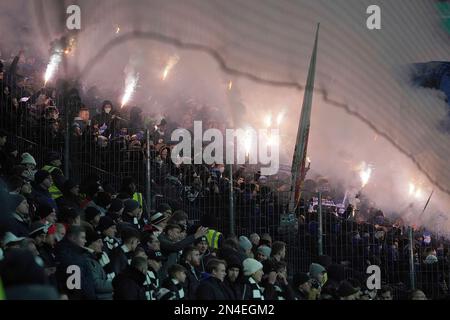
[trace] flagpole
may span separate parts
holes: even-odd
[[[427,201],[423,210],[421,214],[422,214],[422,216],[425,211],[427,207],[428,206],[434,192],[434,191],[433,189]]]
[[[302,183],[306,175],[305,160],[306,162],[308,140],[309,136],[311,112],[313,96],[315,75],[317,55],[318,40],[320,24],[320,22],[317,27],[313,52],[311,58],[305,90],[300,119],[297,134],[296,142],[291,170],[291,183],[289,207],[289,212],[294,213],[299,203]]]

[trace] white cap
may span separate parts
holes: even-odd
[[[18,237],[12,233],[10,232],[6,232],[4,238],[3,237],[3,242],[4,246],[8,245],[10,243],[17,242],[21,241],[25,239],[25,237]]]

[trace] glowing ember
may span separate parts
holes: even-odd
[[[230,80],[228,84],[228,90],[231,90],[232,88],[233,82]]]

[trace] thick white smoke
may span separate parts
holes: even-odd
[[[447,116],[448,107],[439,91],[412,87],[408,67],[410,63],[449,59],[450,38],[443,28],[434,1],[409,0],[405,1],[377,1],[382,11],[382,29],[373,31],[366,29],[366,9],[373,2],[366,0],[278,0],[181,1],[177,2],[136,0],[132,2],[106,1],[78,1],[82,11],[82,29],[77,36],[77,47],[69,69],[72,73],[83,72],[83,84],[88,88],[95,85],[103,92],[114,92],[115,97],[104,97],[118,101],[122,91],[125,68],[131,57],[140,61],[140,81],[132,102],[148,112],[168,115],[178,121],[182,120],[183,106],[172,97],[192,97],[212,107],[211,116],[235,126],[251,125],[257,128],[264,127],[264,118],[269,114],[286,113],[281,125],[282,145],[282,163],[291,164],[303,92],[294,87],[295,83],[304,85],[313,44],[316,23],[321,22],[316,83],[309,148],[313,171],[345,185],[345,189],[355,193],[360,187],[357,168],[363,161],[374,166],[371,179],[363,192],[389,214],[399,214],[412,223],[421,223],[431,227],[446,226],[450,205],[450,196],[440,189],[450,189],[450,150],[449,135],[438,130],[439,122]],[[22,12],[23,21],[31,21],[27,41],[37,41],[40,55],[47,55],[49,43],[64,32],[47,22],[49,32],[39,31],[40,20],[32,10]],[[160,75],[172,55],[177,55],[179,60],[164,82]],[[50,2],[42,2],[48,21],[62,14],[59,6],[55,11]],[[17,37],[5,37],[2,32],[2,46],[17,45]],[[409,194],[410,182],[420,187],[423,193],[414,197]],[[419,216],[433,188],[435,192],[425,215]],[[20,26],[2,17],[2,30]],[[6,11],[16,12],[21,1],[7,3]],[[270,81],[263,82],[242,73]],[[233,89],[227,90],[231,80]],[[285,86],[273,85],[278,81]]]

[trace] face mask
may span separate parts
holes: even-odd
[[[106,114],[109,114],[111,112],[111,108],[105,108],[104,110]]]

